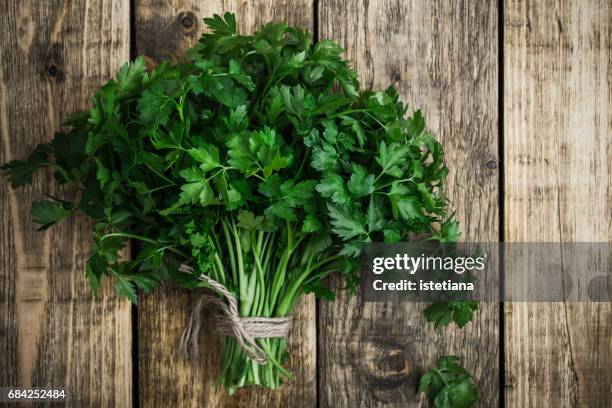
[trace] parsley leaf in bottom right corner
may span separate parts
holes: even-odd
[[[442,356],[439,363],[439,367],[431,370],[424,374],[420,379],[419,392],[424,392],[436,408],[468,408],[473,406],[478,400],[478,391],[472,380],[470,373],[459,364],[460,360],[458,356]]]

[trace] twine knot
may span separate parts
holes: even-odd
[[[187,356],[195,356],[198,352],[198,335],[201,324],[201,316],[204,305],[209,304],[216,306],[218,310],[216,317],[216,325],[217,331],[224,335],[234,337],[247,356],[259,364],[266,364],[268,358],[262,347],[254,339],[261,338],[270,338],[287,337],[292,324],[292,316],[271,318],[267,317],[240,317],[237,300],[229,290],[221,283],[203,274],[198,279],[205,281],[216,292],[223,297],[225,301],[213,295],[202,295],[197,301],[192,311],[189,321],[182,334],[180,342],[180,351]],[[183,264],[179,267],[179,271],[187,273],[193,273],[193,267]]]

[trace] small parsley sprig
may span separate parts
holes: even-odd
[[[459,364],[460,360],[458,356],[444,356],[440,358],[439,367],[434,368],[423,375],[420,380],[419,391],[425,393],[436,408],[469,408],[475,405],[478,400],[478,393],[469,373]]]

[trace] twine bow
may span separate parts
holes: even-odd
[[[267,355],[260,345],[256,343],[255,338],[274,338],[287,336],[292,324],[292,316],[274,318],[260,317],[240,317],[236,298],[223,284],[205,275],[200,275],[199,279],[205,281],[216,292],[223,297],[225,301],[214,295],[202,295],[196,303],[192,311],[189,321],[182,334],[180,342],[180,351],[187,356],[195,356],[198,352],[198,335],[201,325],[201,316],[204,305],[208,304],[216,306],[219,311],[216,316],[216,329],[222,334],[234,337],[247,356],[259,364],[267,364]],[[187,273],[193,273],[193,267],[184,264],[179,267],[179,271]]]

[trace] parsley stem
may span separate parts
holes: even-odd
[[[320,270],[318,273],[313,274],[304,282],[304,286],[306,286],[318,280],[320,280],[324,278],[330,274],[334,272],[337,272],[339,266],[335,266],[333,265],[327,269]]]
[[[243,253],[241,244],[240,240],[234,220],[230,219],[231,232],[233,235],[236,252],[237,260],[236,258],[238,269],[238,279],[240,294],[240,299],[245,301],[241,302],[241,313],[246,316],[248,305],[248,291],[247,278],[244,271]]]
[[[435,368],[433,370],[442,380],[447,387],[449,384],[446,379],[442,372],[439,369]]]
[[[276,313],[279,316],[285,316],[288,312],[290,308],[295,302],[295,298],[298,291],[301,288],[304,281],[308,276],[312,270],[310,265],[312,261],[312,254],[309,258],[308,263],[302,272],[288,287],[282,300],[278,306]]]
[[[71,181],[71,178],[64,168],[57,164],[53,162],[48,162],[51,167],[52,167],[59,173],[63,176],[65,180],[70,181]]]
[[[303,158],[294,178],[298,180],[300,176],[306,162],[309,157],[310,152],[309,151],[305,151],[307,152],[303,155]]]
[[[314,271],[321,267],[323,265],[329,262],[336,260],[340,259],[339,258],[338,256],[333,256],[326,258],[312,266],[311,269]]]
[[[412,176],[412,177],[404,179],[399,180],[395,180],[391,182],[385,184],[375,188],[375,190],[378,190],[383,189],[390,186],[394,183],[400,183],[412,181],[414,178],[414,176]],[[375,181],[376,182],[383,174],[382,172]]]
[[[173,184],[171,185],[176,185],[176,183],[163,175],[163,174],[160,173],[155,169],[147,163],[145,162],[144,164],[152,171],[158,176],[167,182]]]
[[[238,282],[236,260],[233,245],[231,244],[232,240],[226,220],[222,220],[221,224],[227,246],[228,251],[230,259],[230,268],[232,275],[233,282]]]
[[[363,113],[371,118],[378,123],[378,125],[384,129],[386,129],[388,126],[384,124],[377,118],[372,114],[370,110],[366,109],[351,109],[353,110],[349,110],[337,113],[327,117],[332,118],[334,118],[340,116],[341,116],[352,113]]]
[[[130,239],[134,239],[145,242],[157,245],[161,245],[158,241],[142,236],[129,233],[119,232],[114,233],[110,233],[105,235],[100,240],[103,241],[109,238],[116,237],[121,237]],[[170,246],[164,248],[166,248],[175,253],[185,258],[185,259],[189,259],[189,257],[181,251],[177,249]]]
[[[166,188],[171,187],[175,185],[174,183],[170,184],[169,184],[157,187],[149,190],[149,194],[150,193],[161,190]]]

